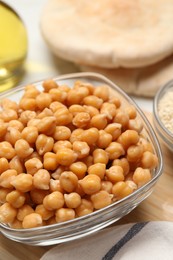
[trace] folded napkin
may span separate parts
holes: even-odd
[[[114,259],[119,260],[147,260],[173,260],[173,222],[159,221],[155,222],[145,222],[132,224],[128,224],[111,227],[105,229],[87,237],[70,242],[58,245],[53,248],[43,255],[42,260],[53,260],[57,259],[64,260],[110,260]]]

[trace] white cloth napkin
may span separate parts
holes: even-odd
[[[111,260],[113,259],[120,260],[173,260],[173,222],[159,221],[154,222],[149,222],[132,224],[128,224],[111,227],[105,229],[94,234],[81,239],[66,243],[58,245],[53,248],[43,255],[42,260],[101,260]]]

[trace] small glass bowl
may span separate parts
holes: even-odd
[[[159,90],[156,95],[154,99],[153,108],[154,125],[158,134],[168,148],[173,152],[173,133],[172,133],[166,128],[159,115],[158,108],[159,103],[162,98],[167,92],[171,90],[173,91],[173,80],[171,80],[161,88]]]
[[[149,182],[126,197],[106,207],[84,216],[65,222],[51,225],[29,229],[14,229],[5,224],[0,223],[0,231],[7,237],[12,240],[26,244],[43,246],[57,244],[80,238],[93,233],[115,222],[133,210],[141,202],[150,195],[158,179],[162,173],[163,165],[162,155],[159,143],[155,134],[147,118],[136,104],[126,93],[105,77],[99,74],[93,73],[76,73],[74,74],[70,74],[58,77],[54,79],[59,84],[64,84],[71,85],[77,80],[79,80],[92,83],[95,86],[105,84],[109,86],[111,91],[121,98],[124,104],[130,104],[136,107],[137,112],[143,123],[144,127],[143,131],[146,137],[149,139],[158,158],[158,165],[152,172],[152,178]],[[13,100],[19,100],[23,93],[24,87],[19,87],[11,90],[0,95],[0,100],[7,97]],[[38,87],[40,87],[43,81],[33,83]]]

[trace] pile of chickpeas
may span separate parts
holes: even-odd
[[[8,224],[13,228],[32,228],[67,221],[93,212],[123,198],[151,180],[152,176],[152,170],[158,165],[158,160],[150,143],[143,133],[143,125],[137,114],[136,109],[130,104],[124,105],[120,97],[109,93],[109,88],[104,85],[96,87],[89,83],[77,81],[70,87],[66,85],[59,85],[53,80],[45,80],[42,85],[42,90],[37,89],[34,85],[27,85],[23,95],[18,103],[7,99],[1,100],[0,121],[0,222]]]

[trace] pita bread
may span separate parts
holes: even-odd
[[[93,67],[85,66],[79,66],[81,71],[90,71],[99,73],[104,75],[114,82],[115,83],[129,94],[132,94],[137,96],[152,97],[154,96],[160,87],[161,87],[173,78],[173,55],[169,57],[158,63],[157,64],[142,68],[130,69],[122,69],[124,68],[116,69],[105,69]]]
[[[80,0],[49,0],[46,5],[41,15],[40,28],[44,38],[54,54],[64,59],[78,63],[108,68],[123,67],[131,68],[145,66],[153,64],[159,61],[173,53],[173,0],[99,0],[94,1]]]

